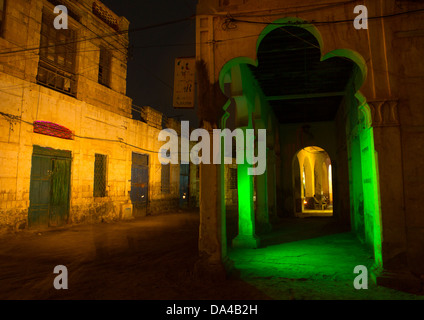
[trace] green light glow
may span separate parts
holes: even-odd
[[[252,236],[255,232],[255,227],[254,223],[255,219],[254,213],[253,198],[253,176],[248,175],[248,168],[251,166],[247,164],[240,164],[237,168],[237,177],[239,209],[239,235],[244,236]]]
[[[337,57],[343,57],[351,60],[355,65],[356,70],[347,102],[347,108],[349,115],[347,126],[351,129],[347,132],[348,138],[349,175],[352,228],[365,243],[373,248],[376,265],[382,265],[381,237],[382,231],[378,179],[378,173],[371,118],[365,98],[357,90],[365,81],[367,73],[366,63],[362,56],[352,50],[338,49],[330,52],[321,57],[321,61]],[[236,113],[236,127],[250,128],[260,122],[267,123],[270,108],[259,85],[251,73],[248,65],[258,66],[258,61],[247,57],[238,57],[227,62],[220,72],[219,81],[221,89],[235,103]],[[239,241],[245,236],[255,237],[255,217],[253,199],[253,178],[247,174],[248,164],[240,164],[238,168],[239,226]],[[280,27],[277,23],[302,22],[299,18],[289,17],[275,21],[277,24],[271,24],[263,30],[257,41],[257,51],[262,40],[271,32]],[[319,30],[312,25],[295,23],[295,26],[305,29],[315,36],[322,51],[323,43]],[[230,105],[230,99],[224,106],[225,113],[221,120],[221,126],[225,124],[226,120],[230,116],[227,110]],[[307,188],[307,184],[303,181],[303,187]],[[332,173],[330,169],[329,178],[330,182]],[[220,186],[224,189],[224,180]]]
[[[353,131],[351,138],[348,141],[350,158],[349,165],[351,188],[351,192],[350,196],[352,215],[352,223],[354,230],[360,239],[373,249],[375,262],[377,266],[382,266],[382,251],[381,247],[382,239],[382,232],[381,215],[379,195],[378,173],[374,140],[373,129],[371,125],[371,115],[365,99],[359,92],[356,96],[360,106],[354,109],[350,119]],[[356,126],[352,124],[358,123]]]
[[[372,127],[361,132],[360,137],[360,141],[362,152],[362,162],[361,160],[362,168],[363,181],[364,201],[364,214],[367,237],[372,245],[374,250],[375,260],[378,265],[382,266],[381,237],[381,232],[380,209],[379,203],[378,180],[377,170],[376,166],[373,133]]]

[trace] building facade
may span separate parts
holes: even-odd
[[[2,230],[12,230],[58,226],[71,223],[109,221],[136,217],[178,208],[180,195],[180,169],[178,165],[162,166],[158,159],[158,152],[161,144],[158,140],[158,134],[163,127],[176,127],[176,122],[165,118],[161,113],[149,107],[137,108],[126,94],[129,22],[123,17],[119,17],[98,1],[6,0],[1,2],[0,72],[0,225]],[[58,5],[65,5],[68,11],[68,29],[56,29],[53,22],[58,15],[53,9]],[[132,111],[139,112],[143,121],[132,120]]]
[[[200,249],[210,264],[224,269],[231,264],[226,257],[227,245],[255,248],[261,245],[256,226],[272,223],[272,216],[293,217],[304,209],[304,202],[318,191],[330,193],[314,183],[301,183],[302,174],[310,170],[297,155],[305,148],[317,147],[326,152],[331,160],[331,168],[315,178],[332,175],[332,212],[340,224],[350,228],[373,253],[375,262],[373,274],[378,284],[419,291],[424,273],[424,223],[420,192],[424,184],[423,157],[424,112],[421,107],[424,97],[422,92],[424,68],[421,57],[423,46],[423,4],[418,1],[347,1],[199,0],[197,10],[197,61],[208,84],[199,90],[213,92],[213,102],[199,100],[199,107],[205,110],[214,106],[214,116],[204,116],[205,125],[246,129],[267,129],[267,173],[256,177],[248,176],[245,165],[238,165],[238,235],[233,239],[227,239],[225,229],[226,213],[223,169],[219,166],[207,166],[200,174],[200,215],[216,221],[216,226],[201,225]],[[354,11],[357,5],[365,5],[368,15],[367,28],[357,29],[354,22],[359,13]],[[201,190],[213,185],[216,197],[212,199],[209,187],[207,195]]]

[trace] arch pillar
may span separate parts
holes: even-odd
[[[256,234],[255,215],[253,197],[254,197],[253,176],[248,174],[248,169],[252,167],[246,160],[243,164],[237,164],[237,178],[238,196],[239,218],[238,222],[239,230],[237,237],[233,239],[232,246],[238,248],[258,248],[260,241]],[[243,128],[244,136],[246,136],[246,127]]]
[[[414,274],[414,259],[409,248],[408,228],[406,219],[404,185],[398,181],[403,181],[403,175],[402,168],[396,165],[402,161],[402,151],[400,123],[398,113],[398,101],[387,99],[367,102],[362,95],[358,94],[359,108],[366,120],[366,126],[360,134],[366,138],[366,131],[371,132],[375,146],[375,153],[374,160],[377,168],[378,180],[385,181],[384,184],[379,185],[379,211],[385,213],[380,215],[381,246],[380,251],[381,263],[375,265],[371,275],[375,281],[379,285],[411,292],[419,292],[422,286],[421,279]],[[422,260],[417,259],[418,264],[422,265]]]
[[[268,191],[268,172],[269,168],[266,166],[266,171],[261,175],[255,176],[256,202],[256,217],[257,227],[258,233],[267,233],[271,231],[272,227],[270,223],[269,214]],[[256,119],[255,122],[256,129],[265,129],[266,127],[262,119]],[[269,149],[267,145],[265,159],[268,159]],[[256,102],[255,110],[260,108],[260,103]]]
[[[233,262],[228,258],[227,251],[226,228],[225,193],[225,188],[223,187],[224,175],[224,164],[212,164],[212,159],[210,164],[200,164],[199,175],[199,185],[200,183],[199,198],[200,218],[198,248],[199,250],[199,259],[196,263],[195,268],[195,272],[197,276],[202,277],[207,274],[209,278],[214,279],[221,280],[226,278],[227,274],[233,270]],[[203,127],[210,132],[210,140],[213,141],[212,131],[212,127],[206,120]],[[220,156],[224,157],[223,151]]]
[[[267,148],[267,180],[268,202],[268,209],[269,221],[271,225],[277,220],[277,205],[276,182],[276,166],[275,155],[274,150]]]
[[[257,204],[256,211],[257,228],[259,233],[266,233],[271,231],[272,227],[270,223],[269,211],[268,196],[268,167],[264,174],[256,176],[256,186]],[[268,158],[269,151],[267,147],[266,152]]]

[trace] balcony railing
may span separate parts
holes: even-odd
[[[76,84],[75,75],[62,69],[55,66],[44,61],[40,60],[39,65],[37,78],[37,82],[42,85],[71,96],[76,96]]]

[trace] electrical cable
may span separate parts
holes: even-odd
[[[343,6],[360,1],[361,0],[350,0],[352,1],[347,1],[335,3],[325,4],[319,4],[319,7],[310,8],[311,5],[302,6],[298,7],[274,8],[272,10],[273,13],[268,13],[250,14],[245,12],[241,13],[231,14],[232,16],[241,17],[259,17],[280,16],[285,13],[285,15],[294,13],[297,14],[317,11],[326,10],[334,7]],[[267,11],[272,11],[268,9],[269,10],[262,10],[262,12]],[[256,10],[253,12],[257,12],[260,10]],[[223,16],[218,14],[217,14],[217,16]]]
[[[194,16],[190,16],[185,18],[169,21],[152,25],[130,29],[119,31],[115,31],[115,32],[97,36],[89,38],[83,38],[76,40],[66,42],[58,43],[52,45],[32,47],[33,48],[23,48],[15,50],[7,51],[0,52],[0,55],[8,54],[17,53],[36,50],[43,49],[55,46],[60,46],[72,44],[87,41],[98,39],[102,39],[113,36],[142,31],[174,24],[193,19]]]
[[[298,21],[280,23],[276,22],[255,21],[247,20],[236,19],[231,17],[227,18],[232,22],[248,23],[257,24],[273,25],[282,26],[289,26],[300,25],[311,24],[315,25],[322,24],[336,24],[341,23],[352,22],[356,20],[354,19],[335,20],[331,21],[314,21],[316,20],[297,22]],[[413,10],[396,13],[385,15],[370,17],[366,18],[366,20],[371,20],[389,18],[407,14],[411,14],[415,13],[424,12],[424,9],[416,9],[418,10]]]
[[[40,46],[29,48],[23,48],[18,50],[6,51],[0,52],[0,56],[15,53],[38,50],[54,46],[58,46],[85,41],[89,41],[95,39],[100,39],[110,37],[110,36],[122,34],[126,32],[135,32],[163,26],[190,20],[194,17],[193,16],[185,18],[153,25],[122,31],[101,35],[97,35],[91,38],[84,38],[69,42],[65,42],[47,46]],[[328,21],[313,21],[293,22],[279,23],[260,21],[244,20],[228,17],[229,21],[234,22],[258,24],[288,26],[307,24],[325,24],[336,23],[353,22],[355,19],[351,19]],[[171,44],[145,45],[139,46],[133,46],[134,49],[157,48],[173,46],[198,45],[211,43],[210,41],[198,43],[198,42],[191,43]],[[369,17],[368,20],[393,17],[406,14],[422,12],[424,11],[424,9],[416,9],[418,10],[413,10],[373,17]],[[227,39],[222,39],[214,40],[213,43],[218,43],[226,41],[231,41],[251,37],[256,37],[260,34],[254,34],[256,35],[251,35]],[[115,47],[115,49],[121,52],[121,50]],[[93,32],[92,30],[85,26],[83,26]],[[77,51],[78,52],[85,52],[83,51]]]
[[[42,49],[54,46],[58,46],[71,44],[86,41],[97,39],[103,39],[108,37],[147,30],[160,27],[174,24],[186,21],[192,20],[198,15],[193,15],[188,17],[184,18],[160,23],[132,29],[123,30],[96,36],[91,38],[82,38],[82,39],[45,46],[40,46],[29,48],[23,48],[16,50],[0,52],[0,55],[30,51]],[[229,15],[228,20],[232,22],[272,25],[291,26],[298,24],[298,25],[307,24],[336,24],[341,23],[352,22],[356,19],[350,19],[327,21],[313,21],[315,20],[299,22],[273,23],[261,21],[257,21],[237,19],[230,16]],[[370,20],[385,18],[389,18],[402,15],[415,13],[424,12],[424,9],[418,9],[406,11],[385,15],[370,17],[366,18]],[[284,12],[280,13],[284,15]],[[262,16],[266,17],[267,15]]]
[[[82,139],[94,140],[110,142],[114,142],[126,145],[146,152],[155,153],[159,154],[160,152],[147,149],[136,146],[120,140],[107,139],[103,138],[91,137],[81,136],[74,133],[72,135],[75,137]],[[29,122],[24,120],[17,116],[0,112],[0,115],[4,117],[9,119],[14,122],[19,121],[19,122],[27,124],[33,127],[34,127],[34,123]],[[60,132],[64,132],[68,133],[68,131],[64,130],[59,129],[61,128],[56,128],[56,130]],[[42,127],[43,127],[43,124],[38,124]]]

